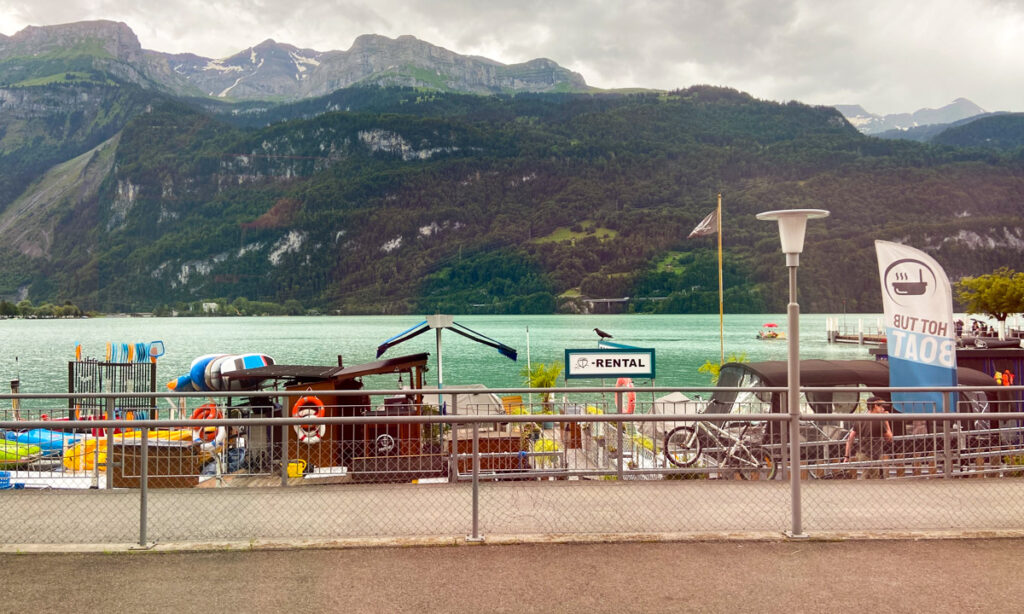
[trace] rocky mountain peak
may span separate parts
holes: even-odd
[[[50,52],[80,49],[87,51],[94,51],[94,46],[98,43],[106,53],[115,58],[129,61],[137,59],[143,50],[137,37],[126,23],[106,20],[98,20],[39,27],[29,26],[0,42],[0,58],[15,54],[41,55]]]
[[[262,50],[279,47],[279,45],[274,39],[268,38],[260,43],[253,47],[253,49],[258,50]]]

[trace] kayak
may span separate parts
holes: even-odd
[[[63,466],[70,471],[87,471],[95,469],[105,470],[107,451],[107,438],[95,438],[91,437],[76,443],[65,451],[63,455]],[[192,429],[176,429],[172,430],[151,430],[148,436],[150,442],[191,440],[193,436]],[[115,445],[122,443],[129,443],[134,444],[141,441],[141,431],[128,431],[114,436]]]
[[[67,445],[72,445],[78,440],[85,436],[81,434],[68,433],[46,429],[33,429],[25,432],[8,431],[5,438],[9,441],[15,441],[22,444],[27,444],[38,446],[44,455],[63,452]]]
[[[7,468],[29,463],[38,460],[42,455],[42,451],[39,446],[28,444],[24,444],[8,439],[4,439],[0,441],[0,467]]]

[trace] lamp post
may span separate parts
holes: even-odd
[[[799,444],[799,389],[800,385],[799,340],[799,306],[797,302],[797,269],[799,265],[799,257],[803,249],[807,219],[828,217],[829,212],[821,209],[792,209],[765,212],[756,215],[757,219],[778,222],[782,250],[786,257],[786,263],[789,273],[789,302],[787,306],[788,333],[787,388],[787,407],[789,415],[790,471],[792,518],[791,537],[805,537],[802,530],[799,471],[792,468],[799,466],[800,451]]]

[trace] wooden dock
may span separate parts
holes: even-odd
[[[834,318],[828,318],[826,322],[826,332],[829,343],[843,343],[865,345],[884,345],[886,341],[886,336],[880,320],[874,325],[866,325],[862,319],[858,319],[855,327],[845,321],[841,322]]]
[[[886,339],[885,335],[873,334],[848,334],[834,333],[829,335],[829,343],[844,343],[864,345],[882,345],[886,344]]]

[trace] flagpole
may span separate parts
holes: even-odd
[[[532,372],[532,368],[530,356],[530,337],[529,328],[527,325],[526,330],[527,356],[527,386],[533,386],[530,382],[530,376]],[[530,409],[530,413],[532,413],[532,391],[528,395],[528,406]]]
[[[687,238],[705,236],[714,233],[718,235],[718,275],[719,297],[720,335],[720,361],[724,364],[724,305],[723,272],[722,229],[722,196],[719,192],[718,197],[717,208],[705,217],[691,232]],[[715,225],[712,225],[713,220]]]
[[[719,192],[717,206],[717,228],[718,250],[718,277],[719,299],[720,331],[720,365],[724,363],[724,310],[723,287],[723,267],[722,244],[722,196]]]

